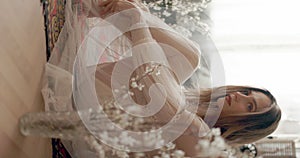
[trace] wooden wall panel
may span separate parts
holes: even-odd
[[[35,137],[25,137],[20,134],[18,126],[19,117],[28,112],[42,111],[44,107],[40,89],[41,91],[41,80],[46,58],[45,37],[43,21],[42,7],[39,0],[22,1],[18,0],[1,0],[0,3],[0,158],[51,158],[51,144],[50,139]]]

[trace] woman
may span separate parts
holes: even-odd
[[[201,98],[201,105],[210,103],[217,104],[223,104],[222,100],[225,100],[221,115],[217,122],[215,126],[221,128],[221,132],[223,137],[230,143],[235,144],[245,144],[253,142],[266,136],[272,133],[276,129],[278,124],[281,117],[281,111],[273,95],[269,91],[262,89],[252,87],[242,86],[226,86],[213,89],[213,93],[217,93],[220,91],[226,90],[226,96],[222,97],[216,96],[212,98],[210,97],[211,93],[211,90],[202,93]],[[198,115],[203,117],[203,112]]]
[[[165,127],[170,129],[162,138],[167,141],[174,141],[179,149],[184,150],[188,157],[198,154],[194,147],[200,138],[210,131],[208,124],[221,129],[222,136],[231,144],[242,144],[255,141],[266,136],[275,130],[281,117],[281,112],[274,97],[266,90],[243,86],[227,86],[210,89],[183,89],[182,85],[195,71],[199,64],[200,54],[198,46],[194,43],[178,34],[161,21],[150,14],[146,8],[138,2],[117,0],[113,1],[107,0],[91,6],[88,13],[89,17],[100,16],[99,30],[95,27],[88,34],[89,40],[85,40],[74,48],[76,40],[64,42],[64,38],[81,37],[72,34],[73,29],[68,30],[68,24],[70,28],[77,27],[76,23],[66,23],[65,31],[69,33],[59,41],[63,49],[56,49],[51,58],[47,68],[49,86],[54,85],[51,90],[61,98],[73,95],[77,109],[81,110],[80,103],[85,107],[99,102],[105,109],[109,101],[115,100],[120,109],[135,116],[143,117],[147,116],[156,124],[156,128]],[[69,74],[57,68],[58,67],[73,74],[74,80],[73,93],[66,93],[69,89],[54,84],[66,85],[66,80],[71,78]],[[61,99],[60,107],[50,102],[50,94],[47,93],[46,100],[47,109],[59,111],[66,99]],[[95,61],[95,56],[89,57],[92,53],[89,44],[97,45],[97,51],[101,51]],[[88,86],[95,85],[95,89],[80,89],[85,81],[89,81]],[[64,110],[69,110],[74,108],[68,101]],[[92,74],[94,80],[83,78],[86,74]],[[93,102],[93,90],[96,91],[97,101]],[[89,68],[94,69],[96,73],[91,73]],[[77,51],[77,55],[71,54]],[[108,117],[115,117],[115,114]],[[102,36],[92,36],[98,34]],[[144,151],[150,151],[150,148]]]
[[[196,114],[201,118],[195,118],[191,125],[203,130],[206,128],[202,120],[208,114],[207,110],[210,105],[222,109],[219,117],[214,127],[220,127],[222,136],[231,144],[244,144],[256,141],[270,134],[276,129],[281,116],[281,112],[272,94],[266,90],[252,87],[242,86],[225,86],[212,89],[202,90],[200,93],[193,90],[187,90],[185,93],[187,100],[199,99],[199,107]],[[190,63],[191,69],[186,69],[185,73],[179,72],[176,81],[171,78],[177,75],[171,76],[169,71],[162,66],[158,68],[161,72],[159,77],[152,75],[145,77],[145,81],[141,80],[139,82],[145,84],[146,89],[150,82],[158,82],[167,87],[167,95],[168,93],[167,103],[155,117],[162,122],[169,121],[171,117],[176,114],[171,112],[170,107],[176,109],[177,102],[171,101],[176,99],[180,94],[175,92],[179,90],[175,87],[182,84],[195,70],[199,62],[199,58],[197,48],[192,44],[186,45],[185,39],[179,39],[171,34],[166,34],[163,29],[148,28],[144,19],[139,11],[132,12],[131,20],[133,24],[137,23],[144,26],[131,30],[128,38],[132,40],[133,45],[149,44],[154,42],[166,44],[178,50]],[[100,3],[99,7],[104,7],[100,15],[103,17],[109,13],[120,12],[129,9],[136,8],[146,10],[141,4],[133,1],[107,1]],[[187,134],[189,130],[193,130],[191,126],[176,141],[178,147],[184,150],[189,156],[196,153],[189,147],[196,142],[197,138]],[[149,96],[144,94],[149,90],[141,91],[132,88],[132,92],[136,95],[132,96],[138,104],[147,104],[150,100]],[[98,76],[105,72],[110,74],[116,63],[98,65]],[[138,49],[135,56],[144,61],[144,58],[150,58],[148,52],[153,56],[157,55],[154,52]],[[166,53],[166,57],[169,62],[171,68],[179,68],[173,65],[179,64],[171,61]],[[138,70],[133,73],[132,76],[142,73]],[[154,45],[155,48],[145,48],[151,50],[160,50]],[[133,53],[131,58],[135,58]],[[145,64],[140,67],[145,67]],[[166,51],[161,51],[165,53]]]

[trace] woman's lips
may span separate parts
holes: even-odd
[[[228,94],[225,98],[229,106],[231,105],[231,96],[229,95]]]

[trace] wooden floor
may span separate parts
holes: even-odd
[[[44,65],[46,61],[45,43],[45,39],[43,23],[42,7],[40,4],[40,0],[31,0],[27,1],[23,0],[1,0],[0,3],[0,83],[0,158],[50,158],[51,148],[50,140],[48,139],[32,137],[25,137],[20,134],[18,126],[18,118],[27,112],[38,111],[43,111],[43,103],[40,91],[41,87],[41,79]]]

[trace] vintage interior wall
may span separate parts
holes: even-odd
[[[14,0],[1,0],[0,3],[0,73],[0,158],[42,158],[51,157],[51,144],[50,139],[31,137],[25,137],[20,134],[18,127],[18,118],[27,112],[39,111],[43,111],[43,100],[40,92],[41,86],[41,79],[44,65],[46,61],[45,36],[44,32],[42,8],[39,0],[26,1]]]

